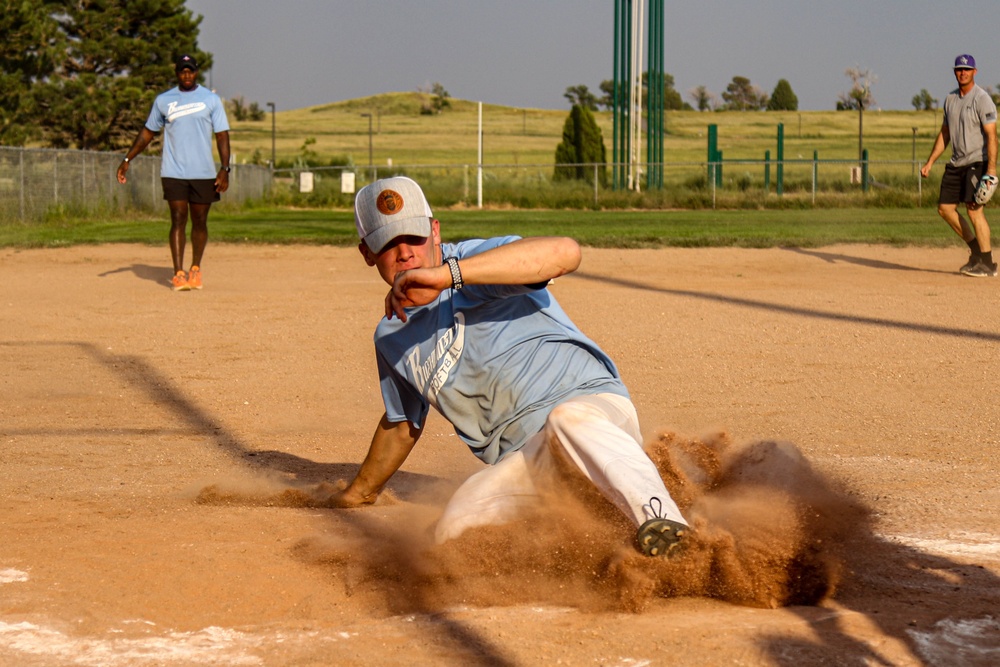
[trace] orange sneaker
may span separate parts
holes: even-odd
[[[193,289],[203,289],[200,267],[196,266],[192,266],[189,272],[187,281],[190,288]]]
[[[178,271],[173,277],[171,281],[172,289],[175,291],[187,291],[192,288],[184,271]]]

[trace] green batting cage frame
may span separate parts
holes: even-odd
[[[640,190],[641,168],[639,160],[642,136],[642,28],[645,0],[615,0],[614,16],[613,139],[613,189]],[[663,140],[665,129],[664,102],[664,0],[648,0],[648,27],[649,37],[647,58],[646,113],[646,188],[663,188]]]

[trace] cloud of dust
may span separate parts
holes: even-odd
[[[348,484],[342,480],[331,483],[324,482],[316,485],[297,485],[281,476],[265,476],[249,479],[243,478],[213,483],[194,491],[194,500],[197,504],[281,507],[300,508],[324,508],[332,506],[328,501],[332,494],[345,488]],[[386,503],[396,502],[390,494],[383,494],[386,498],[380,500]]]
[[[654,597],[701,596],[757,607],[816,604],[836,591],[847,546],[856,535],[870,530],[868,509],[813,469],[793,443],[764,441],[736,446],[725,433],[703,438],[685,438],[665,432],[646,447],[671,494],[693,526],[682,553],[669,559],[646,558],[633,547],[635,527],[589,485],[569,482],[554,490],[541,508],[507,525],[472,529],[443,545],[433,544],[432,527],[446,499],[435,505],[401,503],[390,495],[377,504],[394,504],[391,520],[380,519],[365,510],[348,510],[343,519],[354,526],[350,536],[305,538],[296,548],[298,558],[336,569],[350,595],[363,591],[384,600],[388,613],[434,613],[457,605],[500,606],[534,603],[598,610],[618,609],[640,612]],[[325,498],[344,482],[294,489],[274,482],[256,489],[223,489],[218,485],[202,489],[198,502],[323,508]]]

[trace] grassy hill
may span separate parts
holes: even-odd
[[[316,139],[309,147],[323,164],[336,156],[346,157],[358,165],[369,164],[369,119],[360,114],[372,113],[372,162],[381,167],[391,159],[394,165],[476,164],[477,156],[478,103],[451,98],[451,106],[439,114],[423,115],[420,109],[430,100],[427,94],[416,92],[385,94],[294,110],[279,110],[276,115],[276,151],[279,162],[301,155],[306,139]],[[668,111],[666,115],[665,160],[672,163],[705,161],[708,124],[718,125],[719,146],[726,160],[762,160],[767,149],[775,160],[777,124],[784,124],[785,159],[811,159],[815,150],[821,160],[857,158],[858,152],[858,114],[854,112],[820,111],[794,112],[718,112]],[[552,164],[568,110],[525,109],[483,104],[484,163],[494,165]],[[917,160],[926,158],[941,121],[940,111],[868,111],[863,115],[864,143],[872,160],[912,160],[915,145]],[[255,152],[264,160],[271,158],[271,116],[262,121],[232,122],[231,140],[237,161],[251,161]],[[610,157],[612,140],[611,112],[596,113]]]

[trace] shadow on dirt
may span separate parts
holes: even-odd
[[[829,664],[831,659],[841,664],[900,665],[900,654],[906,656],[902,663],[939,666],[990,666],[998,664],[1000,656],[1000,578],[981,565],[965,563],[925,552],[869,533],[856,536],[848,546],[847,572],[841,587],[831,602],[839,610],[832,615],[818,619],[806,608],[792,608],[812,629],[815,639],[811,641],[775,636],[761,638],[760,643],[778,665]],[[866,627],[875,627],[889,642],[862,641],[859,634],[872,638]]]
[[[154,266],[143,264],[134,264],[127,267],[123,267],[98,274],[101,278],[120,273],[132,272],[137,278],[153,282],[166,288],[170,288],[170,281],[173,275],[173,269],[167,266]]]
[[[856,257],[839,253],[833,253],[796,247],[784,247],[780,250],[816,258],[831,264],[846,263],[873,269],[934,273],[950,275],[957,275],[957,271],[951,272],[938,269],[919,268],[870,258]]]
[[[950,336],[966,339],[1000,341],[1000,333],[993,331],[980,331],[976,330],[915,323],[885,318],[878,318],[811,309],[700,291],[675,289],[652,286],[638,282],[577,271],[569,277],[617,285],[630,289],[724,304],[811,318],[815,318],[927,333]]]
[[[356,582],[384,599],[388,611],[423,613],[436,640],[468,658],[468,664],[499,665],[514,664],[504,648],[447,614],[459,600],[482,607],[527,602],[592,606],[611,592],[619,604],[638,612],[635,596],[701,595],[759,607],[783,606],[800,616],[813,629],[813,641],[774,636],[760,638],[760,646],[776,664],[895,664],[897,659],[880,643],[859,638],[859,624],[873,628],[917,664],[995,664],[1000,651],[997,611],[1000,607],[1000,579],[987,568],[932,554],[876,535],[869,511],[782,446],[748,447],[714,473],[690,457],[671,465],[686,472],[687,483],[669,480],[668,488],[691,507],[702,532],[690,556],[668,563],[622,553],[622,525],[597,513],[579,514],[572,503],[560,503],[561,512],[546,512],[500,530],[484,529],[438,548],[413,535],[418,522],[386,522],[363,510],[334,513],[339,527],[368,549],[315,548],[309,560],[340,567],[347,559],[358,574]],[[90,343],[42,343],[73,346],[172,413],[178,421],[239,463],[259,471],[291,474],[309,482],[353,476],[358,464],[321,464],[278,451],[253,451],[218,420],[189,400],[169,378],[139,357],[111,354]],[[400,472],[392,480],[394,494],[409,500],[437,478]],[[747,529],[787,519],[787,532],[772,532],[750,541]],[[825,598],[839,612],[817,616],[813,605]],[[772,538],[795,547],[775,560]],[[581,529],[601,548],[577,549]],[[757,498],[757,515],[738,512],[747,498]],[[800,501],[817,496],[838,498],[834,505]],[[589,525],[579,523],[583,516],[595,517]]]

